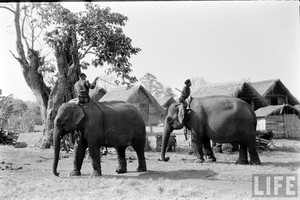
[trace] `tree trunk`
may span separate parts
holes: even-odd
[[[44,82],[42,74],[40,74],[38,70],[42,63],[42,61],[40,57],[39,52],[34,50],[35,49],[28,49],[28,56],[29,62],[27,59],[22,42],[21,32],[20,19],[20,5],[18,2],[16,5],[16,9],[14,13],[15,17],[14,19],[16,32],[16,49],[18,53],[19,57],[13,56],[17,59],[21,66],[23,75],[27,84],[33,92],[37,99],[41,109],[41,113],[43,122],[45,122],[46,116],[46,110],[48,105],[48,99],[50,92],[50,88],[47,87]]]
[[[77,74],[79,74],[80,70],[79,66],[74,66],[68,67],[69,63],[67,57],[68,52],[64,51],[60,51],[60,50],[56,48],[55,55],[57,62],[58,73],[59,77],[50,93],[47,110],[44,133],[42,139],[40,146],[42,148],[49,148],[53,143],[53,134],[54,120],[57,114],[58,109],[61,105],[69,100],[74,97],[73,91],[74,85],[78,79],[74,78],[70,81],[70,77],[78,77]]]

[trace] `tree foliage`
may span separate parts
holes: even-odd
[[[192,84],[191,87],[191,91],[195,91],[196,90],[202,85],[206,85],[210,83],[210,82],[205,79],[202,77],[193,77],[190,79]]]
[[[25,102],[19,99],[14,99],[12,95],[8,95],[10,96],[4,96],[0,98],[0,126],[1,128],[10,129],[16,130],[22,132],[30,132],[34,131],[34,125],[41,125],[42,123],[40,110],[36,104],[29,102]]]
[[[156,76],[150,73],[146,73],[143,77],[141,77],[139,81],[141,82],[141,83],[145,88],[149,92],[155,97],[173,97],[175,96],[174,92],[173,92],[171,87],[166,87],[160,82],[158,80]]]
[[[12,95],[8,95],[10,96],[1,96],[0,99],[0,127],[5,127],[7,125],[8,121],[8,120],[13,113],[14,109],[13,107],[12,100],[13,99]]]
[[[131,44],[132,40],[123,33],[122,27],[125,25],[128,18],[121,14],[111,12],[110,8],[106,8],[102,9],[99,5],[95,5],[90,3],[85,4],[87,10],[76,13],[72,13],[67,9],[62,7],[59,3],[53,4],[52,3],[40,10],[42,11],[44,19],[48,19],[50,25],[56,26],[53,31],[47,32],[45,40],[50,46],[58,52],[65,51],[69,54],[67,57],[69,66],[74,65],[79,64],[81,68],[85,69],[91,64],[83,60],[87,54],[94,54],[91,63],[94,67],[103,66],[107,63],[106,74],[115,73],[120,80],[115,80],[115,84],[126,84],[130,86],[137,81],[136,77],[129,75],[132,71],[129,59],[131,56],[137,54],[140,50],[140,48],[133,47]]]
[[[141,84],[145,87],[145,89],[149,92],[154,96],[157,97],[161,97],[163,95],[164,87],[162,83],[158,81],[156,76],[150,73],[147,73],[142,77],[140,79]]]
[[[171,87],[169,86],[168,86],[164,88],[163,97],[175,97],[176,96],[173,91]]]

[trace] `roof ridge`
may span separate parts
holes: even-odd
[[[250,83],[261,83],[272,82],[276,82],[281,80],[278,78],[275,79],[271,79],[258,81],[250,81]]]

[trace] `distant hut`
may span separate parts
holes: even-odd
[[[245,101],[255,110],[262,107],[266,106],[267,104],[263,98],[249,83],[245,82],[229,82],[225,83],[219,83],[202,85],[194,91],[192,92],[191,96],[194,97],[200,97],[218,95],[232,96],[233,97],[239,98]]]
[[[97,102],[106,94],[106,90],[104,88],[98,87],[93,88],[95,89],[90,90],[89,95],[92,100],[96,102]]]
[[[107,101],[118,100],[125,101],[133,105],[138,109],[142,116],[146,124],[151,126],[154,125],[158,125],[163,117],[164,115],[164,111],[157,101],[143,86],[139,85],[138,86],[134,86],[128,90],[127,87],[121,87],[113,89],[107,92],[100,100],[100,102]]]
[[[260,94],[265,99],[269,106],[270,105],[278,105],[287,104],[294,105],[299,104],[299,102],[290,92],[285,86],[279,79],[274,79],[272,80],[268,80],[256,82],[251,82],[251,84]]]
[[[176,102],[174,98],[172,97],[164,97],[160,98],[156,98],[156,99],[158,102],[162,107],[166,112],[171,104]]]
[[[300,129],[299,110],[298,110],[293,106],[286,104],[282,105],[269,106],[261,108],[255,111],[257,119],[257,130],[261,130],[272,131],[275,133],[273,138],[300,138]]]

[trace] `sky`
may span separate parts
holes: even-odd
[[[170,86],[177,95],[175,88],[183,88],[185,80],[189,78],[202,77],[211,83],[227,82],[244,80],[257,81],[276,79],[280,79],[283,83],[296,98],[300,99],[300,44],[299,1],[293,1],[224,1],[220,2],[202,1],[192,1],[160,2],[98,2],[102,7],[110,7],[113,12],[118,12],[130,18],[124,28],[125,34],[131,38],[133,46],[141,48],[141,52],[131,58],[133,73],[138,79],[147,73],[155,75],[164,86]],[[35,100],[33,93],[26,84],[19,65],[8,50],[16,53],[12,14],[0,8],[0,53],[2,62],[0,66],[0,87],[3,95],[13,94],[15,98],[26,100]],[[85,72],[91,82],[97,76],[103,74],[103,70],[98,68],[91,68]],[[83,3],[70,3],[64,2],[63,5],[72,11],[78,11],[83,9]]]

